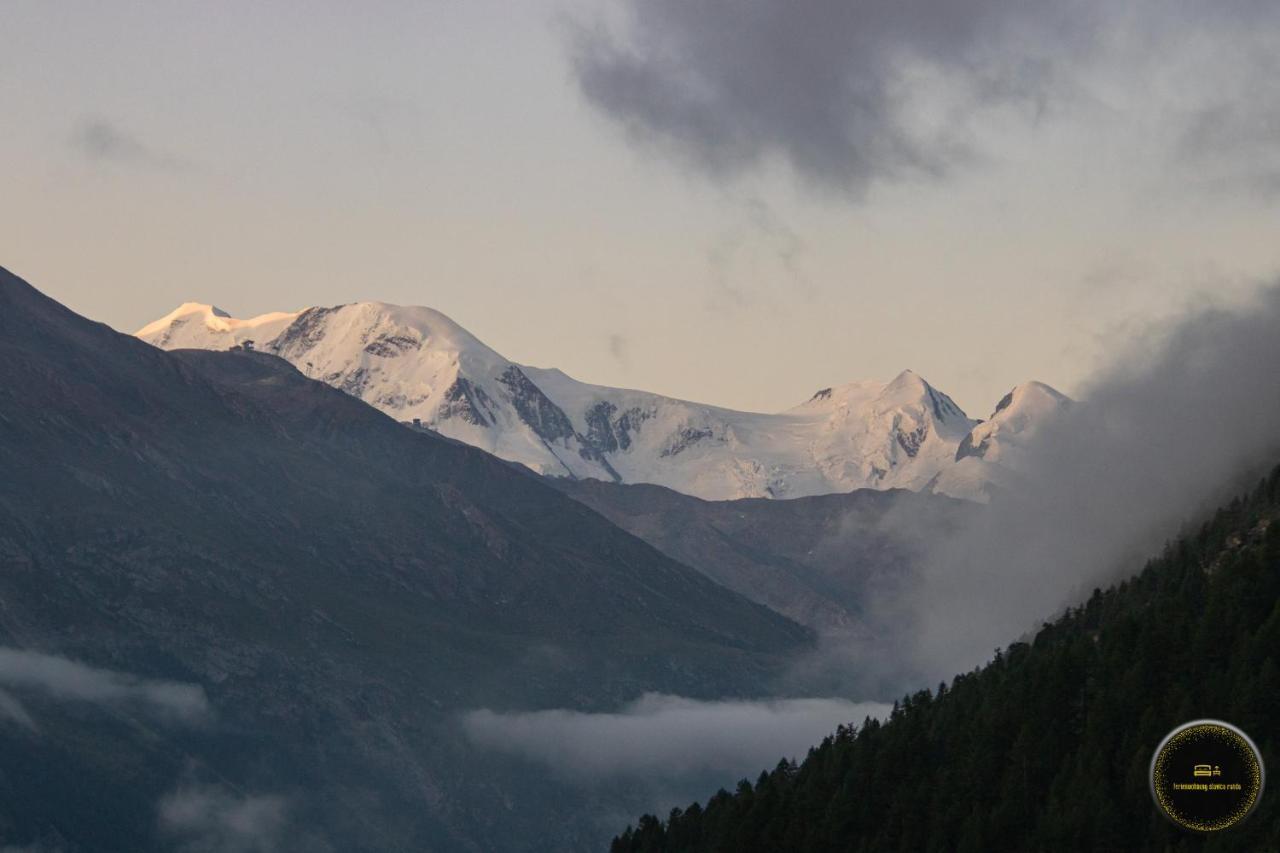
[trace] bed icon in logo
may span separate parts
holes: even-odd
[[[1231,724],[1217,720],[1204,719],[1185,723],[1168,734],[1155,750],[1150,767],[1150,787],[1155,804],[1170,821],[1187,830],[1208,833],[1229,829],[1247,818],[1257,806],[1263,792],[1265,772],[1261,753],[1247,734]]]

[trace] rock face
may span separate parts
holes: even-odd
[[[167,326],[176,341],[210,321],[236,331],[239,351],[168,353],[76,316],[0,269],[0,647],[33,650],[120,674],[105,692],[39,690],[0,671],[0,838],[7,844],[72,850],[216,848],[165,833],[159,816],[174,798],[215,815],[243,815],[244,797],[279,820],[283,850],[510,850],[538,837],[551,849],[596,849],[603,841],[593,813],[555,779],[532,779],[520,763],[474,752],[458,734],[457,713],[475,707],[610,709],[649,690],[707,698],[764,694],[787,658],[810,645],[809,631],[661,554],[519,467],[435,434],[412,431],[347,395],[414,398],[426,390],[386,384],[375,363],[414,363],[425,372],[440,328],[418,329],[337,308],[244,324],[213,312]],[[463,382],[441,362],[440,400],[456,406],[451,419],[482,432],[504,422],[507,384]],[[196,724],[154,716],[120,698],[141,684],[176,684],[207,698],[207,714]],[[550,442],[564,440],[567,420],[514,373],[508,375]],[[338,362],[322,346],[338,334],[370,361]],[[273,347],[347,393],[309,379],[269,352]]]
[[[999,468],[962,462],[976,450],[971,434],[978,426],[946,395],[909,370],[888,382],[858,382],[819,391],[802,405],[776,415],[742,412],[647,393],[585,384],[558,371],[513,364],[436,310],[364,303],[238,320],[211,306],[189,303],[137,332],[139,337],[164,349],[191,348],[222,350],[245,345],[286,358],[304,374],[346,391],[405,423],[416,420],[430,429],[552,476],[662,485],[710,501],[751,497],[785,498],[850,491],[858,488],[923,490],[982,501]],[[1031,419],[1048,410],[1030,407],[1023,413]],[[1038,383],[1028,383],[1048,395],[1062,396]],[[1023,428],[1003,427],[1011,437]]]

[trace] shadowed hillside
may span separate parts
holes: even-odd
[[[655,485],[624,485],[593,480],[577,481],[556,478],[548,482],[675,559],[698,569],[714,580],[813,628],[841,632],[859,629],[871,590],[887,585],[910,585],[912,574],[930,546],[942,541],[985,508],[972,503],[909,490],[859,490],[848,493],[777,500],[755,498],[710,502]]]
[[[759,694],[790,654],[810,643],[807,630],[680,565],[524,472],[469,447],[404,428],[356,399],[303,377],[281,359],[252,353],[164,352],[73,314],[0,270],[0,645],[25,650],[0,697],[0,840],[88,850],[168,848],[158,815],[167,795],[193,786],[247,803],[269,794],[284,822],[307,833],[280,832],[307,849],[519,849],[590,846],[598,836],[558,800],[554,784],[531,786],[468,752],[457,729],[456,712],[476,706],[609,708],[649,690],[703,697]],[[199,721],[160,719],[124,699],[201,690],[209,705]],[[112,689],[76,693],[54,677],[65,672]],[[64,658],[94,668],[68,671]]]

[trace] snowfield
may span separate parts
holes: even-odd
[[[950,398],[908,369],[888,382],[862,381],[818,391],[802,404],[778,414],[741,412],[640,391],[585,384],[556,369],[535,368],[510,362],[446,316],[432,309],[365,302],[239,320],[208,304],[188,303],[138,331],[137,337],[164,349],[249,347],[285,358],[303,373],[357,397],[402,422],[423,426],[548,475],[658,484],[705,499],[785,498],[873,488],[902,488],[982,501],[1015,470],[1033,432],[1071,401],[1044,383],[1029,382],[1012,389],[987,422],[971,419]]]

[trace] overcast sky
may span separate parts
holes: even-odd
[[[0,262],[75,310],[129,332],[187,300],[211,302],[238,316],[364,299],[429,305],[450,315],[507,357],[598,381],[742,408],[775,410],[799,403],[819,387],[915,369],[979,417],[1013,384],[1034,377],[1072,393],[1118,338],[1207,296],[1232,302],[1280,265],[1280,4],[1253,0],[1206,3],[990,0],[718,0],[323,2],[5,2],[0,8]]]

